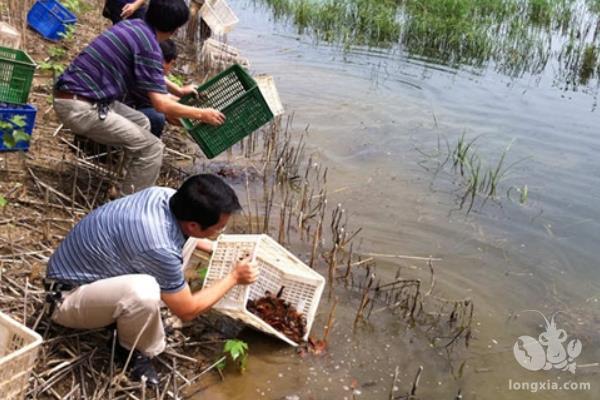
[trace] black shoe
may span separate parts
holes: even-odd
[[[153,365],[151,358],[146,356],[140,352],[134,349],[131,360],[130,373],[129,371],[130,378],[137,381],[141,381],[143,376],[145,376],[147,380],[146,381],[147,386],[155,387],[159,385],[159,377]]]
[[[141,381],[142,376],[146,377],[146,382],[147,386],[158,386],[160,381],[157,373],[153,365],[151,358],[146,356],[137,350],[134,350],[131,356],[128,368],[129,368],[129,376],[132,380]],[[122,346],[117,341],[115,345],[115,362],[123,367],[129,355],[130,351]]]

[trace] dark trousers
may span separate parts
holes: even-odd
[[[164,114],[157,111],[151,107],[146,108],[139,108],[138,111],[142,113],[149,119],[151,127],[150,130],[153,135],[159,138],[161,137],[163,130],[165,125],[166,119]]]

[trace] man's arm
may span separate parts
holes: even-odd
[[[192,294],[187,284],[183,289],[176,293],[162,293],[161,298],[173,313],[182,320],[187,321],[194,319],[200,314],[208,310],[226,294],[230,289],[239,284],[249,284],[257,280],[258,274],[258,270],[254,263],[250,263],[248,258],[239,262],[233,270],[227,276],[210,287]]]
[[[201,121],[216,126],[221,125],[225,120],[225,116],[217,110],[212,108],[198,108],[189,106],[179,103],[166,94],[155,92],[148,92],[148,96],[152,104],[153,108],[157,111],[167,115],[171,118],[188,118]]]
[[[121,14],[121,18],[126,19],[128,18],[136,12],[140,7],[144,5],[145,1],[146,0],[136,0],[132,2],[125,4],[122,10]]]
[[[189,94],[197,94],[196,86],[192,85],[180,86],[170,80],[165,75],[165,83],[167,87],[168,92],[177,97],[181,97],[185,96]]]
[[[198,239],[196,243],[196,249],[203,251],[207,253],[212,253],[214,248],[215,242],[209,239]]]

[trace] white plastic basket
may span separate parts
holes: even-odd
[[[231,32],[239,20],[225,0],[206,0],[203,5],[200,11],[200,14],[202,18],[210,28],[215,35],[222,35]]]
[[[275,295],[284,286],[281,298],[289,303],[299,312],[303,314],[306,320],[306,332],[303,340],[307,341],[325,284],[324,278],[267,235],[220,235],[210,261],[204,287],[209,287],[229,274],[236,262],[247,254],[251,256],[257,263],[260,273],[257,282],[247,286],[238,285],[228,292],[213,308],[218,311],[231,317],[238,319],[259,330],[272,335],[294,346],[299,345],[246,309],[248,300],[256,300],[264,296],[267,291]]]
[[[247,69],[251,66],[248,59],[240,56],[240,52],[237,48],[213,39],[207,39],[203,45],[200,54],[200,62],[204,65],[207,70],[222,71],[234,64],[238,64]]]
[[[30,374],[35,365],[36,360],[39,347],[42,342],[41,336],[32,330],[8,317],[4,313],[0,312],[0,398],[4,400],[19,400],[24,398],[28,388],[28,382]]]
[[[20,48],[21,40],[21,35],[18,30],[4,22],[0,22],[0,46],[9,48],[18,49]]]
[[[202,50],[208,52],[212,52],[223,53],[228,56],[236,57],[240,56],[240,51],[235,47],[222,42],[211,38],[209,38],[204,41]]]
[[[274,81],[273,77],[268,75],[259,75],[254,77],[261,92],[270,109],[274,116],[278,116],[284,114],[284,108],[281,102],[279,94]]]

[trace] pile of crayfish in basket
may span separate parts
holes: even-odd
[[[301,343],[306,332],[306,318],[287,302],[280,298],[284,288],[282,287],[278,294],[274,295],[267,290],[264,297],[254,300],[249,300],[247,304],[247,310],[256,315],[274,328],[282,333],[291,340],[297,343]]]

